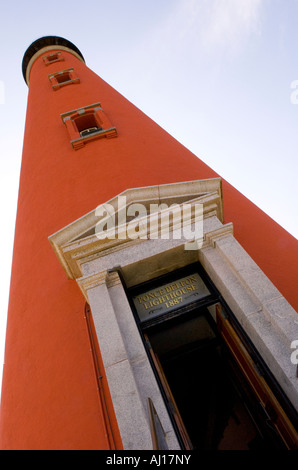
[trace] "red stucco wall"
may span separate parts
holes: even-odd
[[[98,390],[84,311],[84,299],[75,282],[67,279],[48,241],[47,237],[127,188],[214,177],[218,175],[96,75],[83,63],[69,52],[63,52],[66,61],[45,66],[41,57],[36,60],[31,71],[19,195],[7,330],[0,423],[0,445],[2,449],[107,449],[111,446],[104,422],[104,408]],[[291,304],[297,309],[298,250],[297,241],[224,180],[223,189],[225,222],[233,221],[236,238]],[[59,114],[100,101],[105,112],[118,131],[118,138],[95,140],[76,152],[71,146],[67,132]],[[57,91],[52,90],[47,74],[73,67],[82,81],[79,85],[66,86]],[[121,442],[106,383],[105,390],[116,446],[121,448]]]

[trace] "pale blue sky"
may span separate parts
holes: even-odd
[[[1,232],[2,262],[0,285],[0,365],[3,361],[4,338],[18,183],[26,109],[27,89],[21,73],[21,62],[26,48],[37,38],[47,35],[63,36],[73,42],[81,51],[89,67],[120,92],[261,208],[294,236],[298,238],[297,201],[296,189],[298,170],[298,105],[291,102],[291,83],[298,79],[298,0],[115,0],[111,2],[100,0],[85,2],[74,0],[43,2],[31,0],[8,2],[1,6],[0,25],[0,187],[2,228]]]

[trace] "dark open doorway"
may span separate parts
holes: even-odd
[[[218,332],[219,311],[216,319],[214,313],[215,305],[207,307],[202,307],[166,322],[150,328],[146,331],[145,335],[156,370],[168,398],[170,411],[175,417],[178,431],[183,435],[183,447],[204,450],[284,450],[288,447],[274,422],[279,420],[279,411],[283,420],[283,410],[279,408],[272,410],[269,398],[267,406],[263,406],[256,391],[231,353],[230,348]],[[240,339],[235,335],[240,347],[239,356],[243,348],[244,367],[249,366],[249,355],[244,350]]]
[[[186,449],[213,450],[248,450],[293,449],[298,448],[297,433],[288,415],[291,415],[296,423],[296,414],[264,362],[215,287],[199,265],[196,264],[130,289],[129,295],[139,328],[173,424],[182,447]]]
[[[193,448],[204,450],[221,450],[229,449],[238,450],[263,449],[270,448],[270,441],[261,434],[243,398],[244,394],[236,374],[231,367],[229,354],[224,344],[212,329],[204,314],[201,311],[197,317],[175,323],[148,333],[148,337],[154,353],[158,361],[159,374],[164,374],[187,432]],[[205,315],[210,313],[204,308]]]

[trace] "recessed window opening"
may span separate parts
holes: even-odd
[[[98,126],[98,124],[94,115],[95,114],[88,114],[90,113],[77,117],[75,120],[75,124],[81,136],[82,137],[86,136],[92,133],[102,130],[102,128]]]
[[[47,60],[50,62],[57,60],[58,60],[59,56],[59,54],[57,53],[53,54],[52,54],[48,56],[47,55]]]
[[[51,63],[60,61],[64,61],[64,59],[61,53],[62,52],[57,52],[53,53],[43,57],[43,61],[46,66],[50,65]]]
[[[57,74],[55,77],[58,83],[63,83],[68,81],[71,80],[71,77],[69,72],[65,72],[61,74]]]
[[[61,118],[68,131],[70,138],[70,142],[75,150],[82,148],[88,143],[101,138],[111,138],[117,136],[117,131],[103,111],[100,103],[96,103],[61,114]],[[73,79],[69,82],[65,84],[73,83]],[[63,84],[58,84],[58,86],[63,86]],[[73,72],[70,71],[71,77]],[[66,70],[62,72],[68,72]]]
[[[59,90],[60,88],[70,84],[76,84],[80,83],[80,79],[75,72],[73,68],[69,68],[71,69],[62,70],[58,72],[53,73],[48,76],[50,82],[54,91]],[[59,59],[56,61],[60,61],[60,57]]]

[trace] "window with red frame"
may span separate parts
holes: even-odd
[[[63,71],[53,73],[48,76],[49,79],[53,89],[55,91],[59,89],[64,86],[72,84],[76,84],[80,83],[80,79],[77,75],[73,68],[69,68],[71,69],[61,70]]]
[[[61,52],[56,52],[51,54],[50,54],[46,56],[43,56],[43,59],[44,65],[48,66],[49,65],[56,62],[63,61],[64,61],[64,58]]]
[[[70,138],[70,142],[73,148],[76,150],[83,147],[90,142],[104,137],[111,138],[117,136],[117,131],[101,108],[100,102],[91,105],[64,113],[60,116],[68,131]]]

